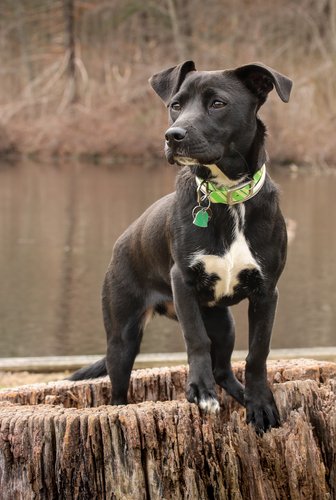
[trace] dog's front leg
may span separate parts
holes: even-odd
[[[279,426],[280,420],[278,411],[271,391],[268,385],[266,362],[269,350],[271,336],[277,302],[278,293],[276,288],[272,293],[261,297],[254,297],[250,299],[248,315],[249,315],[249,352],[246,361],[246,369],[245,400],[247,411],[247,422],[253,424],[256,428],[257,432],[265,432],[268,428]]]
[[[215,390],[215,380],[212,372],[211,353],[211,342],[207,334],[202,318],[195,292],[193,288],[187,284],[181,271],[175,263],[171,271],[171,276],[174,302],[177,316],[181,326],[186,344],[189,367],[189,373],[187,391],[187,398],[189,402],[197,403],[201,409],[211,412],[215,412],[219,410],[219,405]]]

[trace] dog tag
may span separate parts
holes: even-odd
[[[206,209],[200,209],[196,214],[193,220],[193,224],[199,227],[206,227],[208,226],[209,216],[208,211],[207,213]]]

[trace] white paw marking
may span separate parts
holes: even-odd
[[[204,411],[208,413],[215,413],[219,412],[220,408],[219,402],[214,398],[209,398],[207,399],[201,399],[199,402],[199,407]]]

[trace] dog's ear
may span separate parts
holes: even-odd
[[[193,61],[187,61],[177,66],[169,68],[163,71],[152,76],[149,80],[149,82],[154,90],[159,96],[165,104],[168,104],[170,99],[179,89],[185,79],[187,74],[192,71],[196,71],[195,65]]]
[[[284,102],[288,103],[292,85],[292,81],[284,75],[261,63],[254,63],[245,65],[235,69],[234,72],[238,77],[246,86],[251,91],[259,98],[262,105],[266,100],[269,92],[275,87],[276,90],[279,96]]]

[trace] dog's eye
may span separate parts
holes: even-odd
[[[180,111],[181,109],[181,105],[177,102],[173,102],[171,105],[171,109],[175,111]]]
[[[226,103],[224,101],[217,99],[216,100],[212,102],[211,107],[215,109],[219,109],[225,107],[226,105]]]

